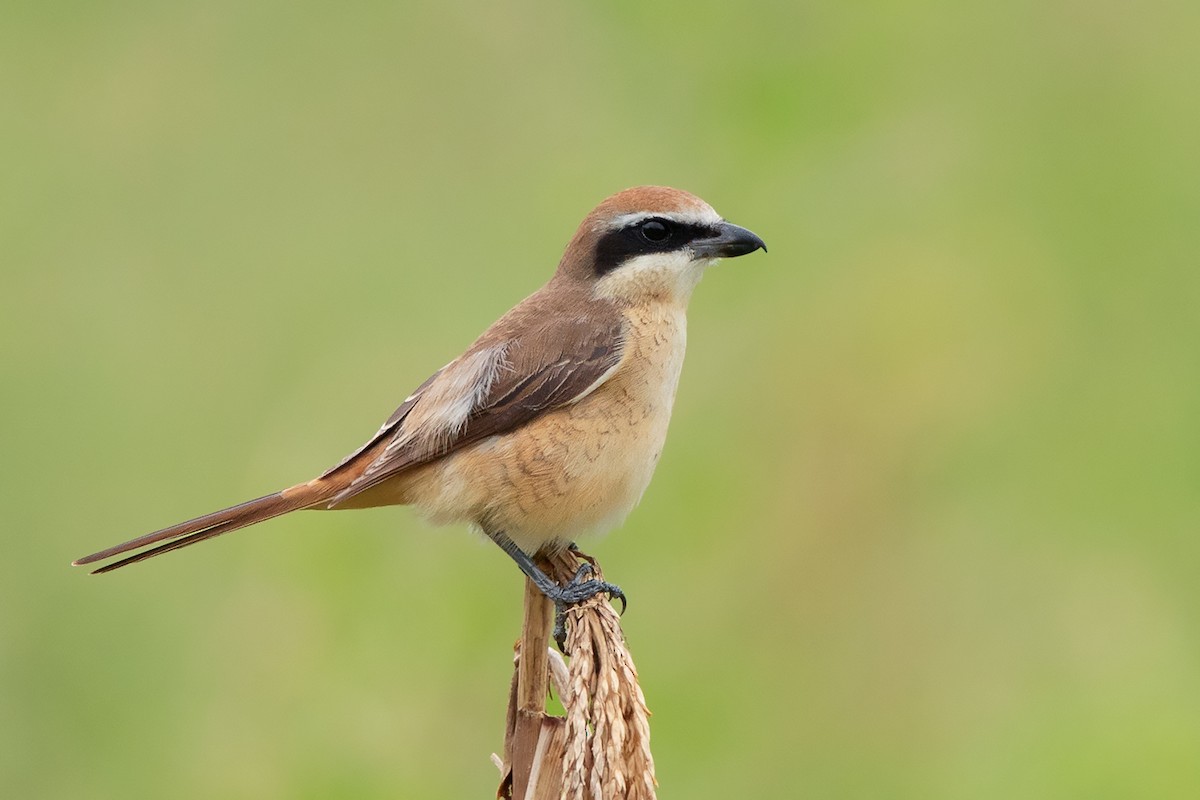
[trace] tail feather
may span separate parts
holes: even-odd
[[[252,500],[155,531],[76,560],[72,565],[79,566],[93,563],[159,542],[165,543],[94,570],[92,574],[104,573],[164,553],[187,546],[291,512],[319,504],[330,495],[330,488],[316,483],[301,485]]]

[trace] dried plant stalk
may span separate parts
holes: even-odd
[[[632,800],[654,800],[656,784],[653,761],[649,745],[649,712],[637,678],[637,672],[621,631],[618,615],[603,596],[597,596],[567,611],[569,692],[562,699],[567,712],[567,744],[563,773],[563,798],[570,800],[625,798]],[[602,580],[602,572],[595,566],[596,580]]]
[[[657,785],[649,742],[649,713],[616,613],[604,595],[598,595],[567,611],[567,665],[557,653],[548,651],[549,603],[539,608],[527,585],[525,622],[522,638],[517,647],[517,664],[510,698],[501,783],[498,797],[520,800],[655,800]],[[572,578],[582,557],[593,565],[595,580],[604,579],[594,560],[576,552],[563,552],[542,563],[548,574],[561,582]],[[544,712],[545,681],[551,680],[567,713],[565,718],[549,717]],[[534,693],[543,692],[534,710]]]
[[[527,578],[525,585],[522,635],[515,647],[514,672],[507,715],[502,780],[497,796],[511,798],[537,797],[529,793],[530,780],[540,749],[544,755],[545,747],[538,745],[543,733],[543,721],[546,717],[545,704],[549,686],[548,649],[549,635],[554,613],[551,602]],[[539,763],[540,771],[545,772],[544,763]]]

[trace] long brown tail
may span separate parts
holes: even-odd
[[[74,566],[89,564],[159,542],[165,543],[96,569],[92,574],[105,573],[142,560],[190,545],[294,511],[318,505],[337,491],[338,487],[321,482],[313,482],[299,485],[180,523],[139,537],[73,561]]]

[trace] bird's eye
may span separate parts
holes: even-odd
[[[647,241],[657,244],[664,242],[669,238],[671,231],[663,221],[652,219],[646,221],[641,224],[640,229],[641,234]]]

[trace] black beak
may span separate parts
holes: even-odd
[[[717,227],[717,235],[713,237],[693,240],[691,246],[696,258],[729,258],[743,255],[762,249],[765,253],[768,249],[762,239],[749,230],[727,222],[721,222]]]

